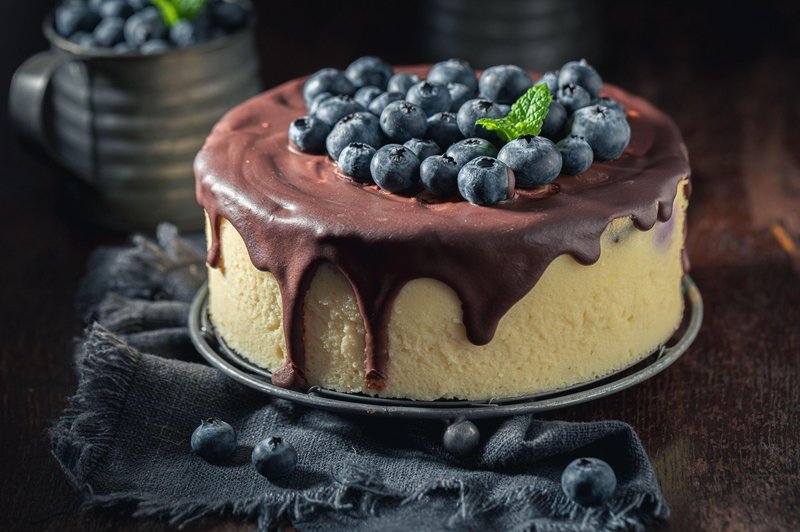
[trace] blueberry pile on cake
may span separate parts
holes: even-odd
[[[232,110],[215,127],[196,159],[197,196],[207,215],[210,318],[219,336],[240,355],[271,372],[274,385],[300,389],[313,385],[346,392],[415,399],[508,397],[559,389],[602,377],[636,363],[666,342],[679,326],[683,313],[681,280],[687,266],[684,249],[690,171],[685,147],[674,122],[648,102],[605,82],[586,61],[573,61],[540,76],[507,64],[476,72],[464,61],[450,60],[428,66],[394,68],[378,58],[364,56],[341,71],[330,67],[272,89]]]

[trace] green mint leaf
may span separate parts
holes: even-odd
[[[477,120],[476,124],[495,132],[504,140],[508,142],[524,135],[538,135],[541,131],[543,123],[548,113],[552,96],[546,84],[542,83],[532,87],[515,102],[506,116],[498,119],[482,118]]]
[[[172,27],[177,24],[180,20],[191,20],[200,14],[205,8],[208,0],[152,0],[152,2],[159,10],[164,21],[168,27]]]

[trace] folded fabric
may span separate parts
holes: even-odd
[[[80,384],[70,406],[51,430],[54,454],[84,499],[86,508],[117,505],[132,509],[135,517],[159,517],[179,526],[209,514],[252,520],[261,531],[281,520],[290,520],[299,530],[637,530],[668,517],[669,511],[648,458],[633,428],[621,422],[568,423],[523,416],[479,422],[484,439],[475,455],[459,460],[441,448],[442,422],[387,419],[335,414],[299,406],[246,388],[201,362],[192,348],[186,327],[190,300],[204,279],[203,255],[195,244],[182,240],[172,226],[160,226],[155,243],[138,237],[131,248],[104,249],[95,256],[78,298],[80,312],[91,321],[76,353]],[[619,483],[613,498],[602,506],[583,508],[566,497],[560,487],[561,471],[572,459],[585,456],[599,457],[612,465]],[[232,459],[223,465],[208,464],[190,450],[190,435],[202,418],[222,418],[236,429],[239,446]],[[250,464],[250,450],[258,441],[275,434],[294,444],[299,456],[298,468],[289,476],[274,483],[259,475]]]

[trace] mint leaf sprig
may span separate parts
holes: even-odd
[[[164,21],[170,28],[174,26],[181,20],[189,20],[193,19],[201,13],[206,7],[208,0],[151,0],[154,5],[158,8]]]
[[[538,135],[549,110],[549,105],[552,99],[552,95],[546,84],[542,83],[531,87],[528,91],[515,101],[507,115],[501,118],[481,118],[475,122],[488,130],[494,131],[504,140],[508,142],[524,135]]]

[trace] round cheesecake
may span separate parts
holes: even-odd
[[[304,79],[297,79],[257,96],[228,113],[215,127],[195,161],[197,198],[207,215],[210,320],[227,346],[253,363],[271,371],[274,384],[295,389],[315,385],[339,391],[424,400],[444,398],[477,399],[509,397],[554,390],[593,380],[635,364],[665,343],[679,326],[683,313],[681,279],[688,265],[684,250],[690,172],[686,149],[674,122],[646,101],[606,83],[601,93],[624,104],[632,138],[624,153],[612,161],[598,162],[578,176],[561,175],[547,186],[516,191],[514,198],[487,208],[419,193],[412,196],[394,194],[344,178],[330,158],[299,153],[288,145],[287,129],[291,121],[306,113],[302,92]],[[426,67],[397,69],[424,75]]]

